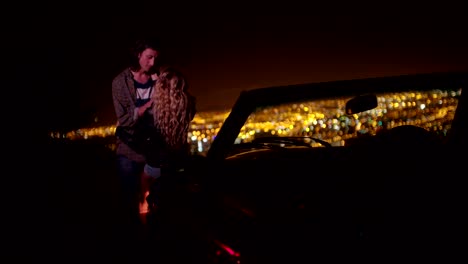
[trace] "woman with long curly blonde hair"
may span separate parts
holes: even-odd
[[[149,186],[151,185],[155,186],[155,180],[166,174],[170,174],[184,163],[190,154],[190,146],[188,142],[188,132],[190,124],[196,112],[195,105],[195,98],[189,93],[186,80],[180,72],[172,68],[160,69],[159,75],[155,76],[156,82],[152,96],[152,105],[151,112],[153,116],[155,132],[154,140],[148,146],[149,150],[146,155],[147,163],[145,166],[142,180],[144,197],[151,193],[148,188],[155,189]],[[147,199],[150,208],[154,206],[155,201],[150,196]]]
[[[170,68],[166,68],[160,72],[153,95],[154,100],[152,110],[155,126],[160,130],[161,134],[169,148],[173,150],[179,150],[186,146],[187,142],[189,125],[195,114],[194,103],[193,97],[188,93],[186,81],[182,74],[174,69]]]

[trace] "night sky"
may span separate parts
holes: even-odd
[[[460,5],[431,6],[427,4],[401,7],[396,5],[336,6],[325,6],[313,4],[307,6],[288,5],[287,1],[277,6],[237,4],[216,2],[218,4],[182,4],[138,6],[133,9],[123,5],[116,9],[76,7],[78,14],[54,13],[53,18],[37,25],[27,39],[34,38],[37,51],[34,58],[35,75],[43,85],[37,95],[45,98],[49,129],[67,129],[115,123],[111,94],[111,82],[114,76],[127,66],[128,49],[135,37],[144,32],[160,35],[169,62],[182,70],[188,78],[191,92],[196,96],[199,111],[230,109],[241,90],[280,85],[405,74],[460,70],[468,70],[468,31],[465,24],[466,8]],[[98,116],[98,123],[93,123],[93,116]]]

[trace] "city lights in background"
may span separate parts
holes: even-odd
[[[260,109],[250,115],[234,143],[248,142],[257,137],[266,136],[307,136],[324,140],[335,146],[343,146],[346,140],[362,134],[374,135],[380,131],[403,125],[416,125],[444,136],[450,128],[458,102],[461,91],[452,93],[445,93],[441,91],[433,91],[424,93],[406,93],[386,94],[378,97],[378,106],[371,110],[352,115],[346,115],[344,109],[346,98],[340,99],[304,102],[299,104],[293,103]],[[230,112],[224,111],[222,112],[203,112],[197,113],[191,124],[188,135],[188,141],[192,146],[192,153],[205,154],[213,141]],[[105,138],[114,136],[116,127],[113,125],[90,128],[84,128],[62,134],[58,132],[51,132],[50,137],[56,139],[79,140],[86,140],[92,138]],[[111,148],[116,147],[111,144]]]

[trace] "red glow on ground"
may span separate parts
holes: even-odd
[[[218,241],[215,241],[217,244],[229,254],[232,256],[240,257],[240,253],[234,251],[233,249],[226,245]]]

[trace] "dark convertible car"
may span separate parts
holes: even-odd
[[[158,210],[150,217],[153,229],[170,262],[184,261],[202,263],[254,263],[371,262],[444,260],[466,258],[467,231],[466,204],[466,127],[468,122],[466,109],[468,74],[464,72],[448,72],[316,83],[259,89],[242,92],[216,136],[206,156],[197,156],[175,177],[161,181]]]

